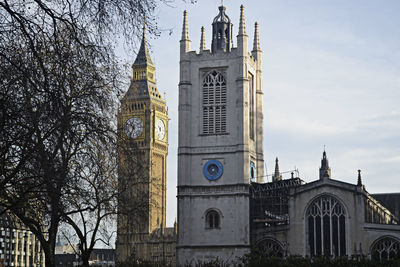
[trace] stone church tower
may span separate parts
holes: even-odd
[[[250,251],[249,227],[249,182],[262,182],[264,173],[263,146],[263,119],[261,73],[261,52],[259,42],[258,27],[256,22],[252,52],[248,52],[248,36],[245,29],[244,8],[240,7],[240,20],[236,48],[233,43],[233,25],[227,15],[225,6],[219,6],[219,13],[212,22],[212,31],[211,50],[207,50],[203,27],[201,31],[201,40],[199,52],[191,51],[188,30],[187,14],[185,10],[180,50],[179,118],[178,181],[178,227],[177,262],[181,264],[198,261],[208,261],[216,257],[229,261]]]
[[[149,245],[150,236],[154,236],[154,232],[162,239],[165,231],[166,213],[166,159],[168,151],[168,113],[165,100],[161,96],[157,89],[155,74],[155,67],[150,57],[145,36],[145,29],[143,29],[143,39],[136,60],[132,66],[133,74],[130,87],[121,101],[121,106],[118,115],[118,154],[119,166],[118,170],[120,195],[119,199],[116,254],[118,262],[136,259],[143,259],[152,260],[153,256],[161,261],[158,255],[154,256]]]

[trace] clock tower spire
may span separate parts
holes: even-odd
[[[146,30],[144,25],[143,30],[141,45],[135,61],[134,62],[132,66],[133,72],[133,80],[135,81],[148,80],[155,83],[155,67],[150,56],[146,39]]]
[[[143,27],[143,34],[139,51],[132,67],[132,75],[130,87],[122,99],[120,109],[118,113],[118,163],[119,197],[118,220],[116,250],[117,261],[121,262],[133,259],[148,259],[148,242],[150,237],[154,232],[164,234],[166,215],[166,160],[168,152],[168,111],[166,105],[166,100],[162,97],[157,88],[155,72],[155,66],[150,56],[146,39],[145,27]]]

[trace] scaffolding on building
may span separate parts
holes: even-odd
[[[268,183],[252,183],[250,187],[250,212],[251,222],[253,227],[268,227],[272,226],[285,225],[289,223],[288,207],[289,197],[289,192],[291,188],[299,186],[305,183],[304,181],[297,177]]]

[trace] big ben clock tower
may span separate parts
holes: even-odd
[[[157,89],[155,74],[155,67],[150,57],[145,36],[145,29],[143,29],[143,36],[139,52],[135,61],[132,66],[133,74],[130,87],[121,101],[121,105],[118,115],[118,157],[119,199],[116,254],[118,262],[136,259],[148,259],[148,242],[151,235],[156,231],[163,233],[165,228],[166,214],[166,159],[168,151],[168,113],[165,100],[161,96]]]

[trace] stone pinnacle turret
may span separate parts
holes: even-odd
[[[205,49],[206,51],[205,36],[205,29],[203,25],[201,28],[201,33],[200,48],[200,52],[204,51]]]
[[[323,152],[323,156],[321,160],[321,166],[319,172],[319,177],[320,179],[327,178],[331,178],[331,170],[329,166],[329,163],[327,157],[325,149]]]
[[[272,178],[273,183],[274,182],[282,180],[282,177],[280,173],[279,166],[279,162],[278,157],[276,157],[275,164],[275,170],[274,174]]]
[[[241,35],[246,35],[245,26],[244,10],[244,6],[242,4],[240,7],[240,14],[239,27],[239,31],[238,35],[240,36]]]

